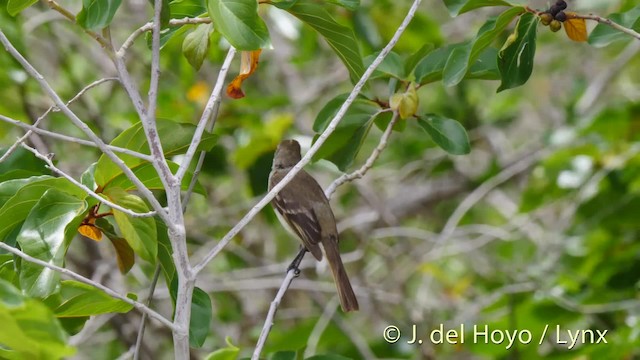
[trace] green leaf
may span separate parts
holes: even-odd
[[[197,17],[207,12],[206,4],[204,0],[175,0],[170,2],[170,7],[171,13],[174,18]]]
[[[452,16],[456,16],[475,9],[483,7],[502,6],[512,6],[511,4],[505,1],[501,0],[444,0],[445,5],[449,11]]]
[[[34,176],[27,178],[21,178],[9,180],[0,183],[0,208],[23,187],[31,183],[48,179],[53,179],[53,177],[45,175],[40,176]]]
[[[327,0],[327,2],[332,3],[345,8],[349,10],[353,11],[357,10],[360,5],[360,0]]]
[[[351,358],[345,357],[341,355],[333,354],[322,354],[320,355],[315,355],[307,358],[304,360],[352,360]]]
[[[121,300],[113,298],[102,291],[88,285],[76,281],[68,280],[61,282],[61,292],[62,302],[55,308],[54,312],[57,317],[79,317],[90,316],[109,313],[125,313],[133,309],[133,305],[127,303]]]
[[[356,84],[364,72],[364,68],[357,41],[352,29],[338,24],[323,6],[310,0],[299,0],[292,6],[287,11],[316,30],[319,34],[323,36],[329,45],[336,53],[348,69],[351,81]]]
[[[442,76],[443,78],[443,84],[446,86],[453,86],[459,83],[465,76],[467,69],[467,64],[471,50],[471,44],[464,46],[460,46],[453,49],[446,62],[444,67]]]
[[[467,134],[463,126],[457,121],[435,115],[428,115],[424,116],[420,116],[417,123],[429,134],[435,143],[448,153],[455,155],[459,155],[468,154],[470,151],[470,146]]]
[[[165,278],[167,284],[170,284],[174,277],[175,271],[175,267],[173,262],[172,253],[172,249],[168,234],[166,225],[163,221],[155,220],[157,232],[159,245],[158,250],[158,258],[164,274]]]
[[[109,26],[114,16],[120,5],[122,0],[83,0],[83,7],[76,17],[76,22],[83,28],[91,30],[99,30],[108,26]]]
[[[185,37],[182,49],[183,54],[191,65],[197,70],[199,70],[208,53],[210,42],[210,37],[213,32],[213,28],[212,24],[198,24],[194,30]]]
[[[376,69],[372,77],[389,76],[394,77],[400,79],[405,79],[406,77],[405,69],[402,57],[395,52],[391,51],[384,59]],[[368,56],[364,59],[364,66],[368,67],[379,54],[379,51],[373,54]]]
[[[268,30],[264,22],[258,14],[258,2],[255,0],[208,0],[207,5],[209,14],[218,31],[225,37],[229,43],[239,50],[250,51],[270,47],[270,40]]]
[[[466,74],[465,79],[473,79],[496,80],[500,80],[500,74],[497,61],[498,55],[498,50],[494,48],[486,48],[481,54],[475,61]]]
[[[19,147],[6,159],[0,164],[0,181],[4,181],[21,177],[26,177],[45,174],[50,174],[50,171],[45,167],[45,163],[36,157],[29,151]],[[0,154],[4,155],[7,149],[3,149]],[[19,174],[28,174],[25,176],[15,176]],[[12,176],[7,176],[10,172],[14,172]]]
[[[238,347],[232,344],[228,336],[225,340],[227,344],[227,347],[217,350],[209,354],[204,360],[236,360],[239,354],[240,350]]]
[[[0,333],[0,358],[7,359],[59,359],[71,356],[75,352],[74,348],[67,345],[67,338],[64,330],[49,308],[40,301],[33,299],[24,298],[18,303],[19,290],[9,283],[0,279],[0,322],[2,326]],[[4,300],[10,296],[12,301],[7,304]]]
[[[344,171],[351,165],[355,157],[358,153],[375,119],[375,115],[379,113],[380,109],[379,105],[372,101],[362,98],[358,98],[351,104],[344,117],[334,132],[332,133],[324,144],[314,156],[314,161],[321,159],[325,159],[334,163],[340,169]],[[319,113],[314,123],[313,129],[318,133],[322,132],[336,113],[346,98],[346,94],[338,96],[330,101]],[[314,136],[314,142],[316,141],[319,135]]]
[[[169,157],[180,154],[185,153],[191,142],[196,126],[191,124],[181,123],[159,118],[156,122],[158,135],[161,141],[165,157]],[[122,147],[140,152],[146,154],[150,154],[145,134],[141,122],[137,122],[129,128],[125,130],[112,141],[111,145]],[[94,174],[95,182],[103,188],[107,187],[111,181],[122,173],[121,169],[110,160],[106,155],[102,155],[99,159]],[[205,132],[198,148],[200,150],[209,150],[216,144],[216,136],[209,133]],[[132,168],[146,162],[144,160],[125,154],[117,155],[124,161],[126,165]]]
[[[195,287],[192,300],[191,309],[191,319],[189,329],[189,341],[191,346],[197,348],[202,347],[210,331],[212,315],[212,307],[211,300],[208,294],[198,287]]]
[[[74,185],[66,179],[62,178],[57,178],[45,177],[40,179],[36,179],[20,188],[15,194],[4,203],[0,209],[0,241],[6,241],[7,235],[9,235],[15,227],[24,221],[31,210],[40,199],[46,191],[53,188],[74,196],[79,199],[84,199],[86,195],[83,190]]]
[[[413,74],[414,70],[419,62],[431,52],[434,50],[434,46],[431,42],[423,45],[420,49],[408,57],[405,63],[405,74]]]
[[[605,24],[598,23],[589,35],[588,42],[595,47],[604,47],[615,41],[632,38],[630,36],[611,27]],[[637,6],[623,13],[615,13],[608,16],[610,20],[623,26],[635,30],[636,32],[640,32],[640,6]]]
[[[292,351],[281,351],[274,353],[270,358],[270,360],[296,360],[297,356],[296,352]]]
[[[25,9],[31,6],[37,2],[37,0],[9,0],[7,4],[7,11],[11,16],[15,16],[21,12]]]
[[[460,44],[454,44],[439,48],[427,54],[423,59],[419,61],[414,70],[415,81],[421,84],[425,84],[440,80],[447,61],[452,52],[457,48],[465,46],[467,44],[462,43]]]
[[[164,190],[164,185],[157,172],[151,163],[144,162],[131,168],[133,172],[148,189],[153,190]],[[132,191],[137,189],[128,177],[123,173],[122,173],[113,178],[104,189],[108,189],[112,187],[119,187],[126,191]],[[186,191],[193,177],[193,172],[187,169],[181,185],[181,189]],[[206,195],[206,191],[202,184],[198,181],[195,186],[194,192],[202,195]],[[179,167],[179,165],[171,161],[167,161],[169,167],[172,172],[175,173]]]
[[[498,58],[498,66],[500,71],[502,82],[497,92],[517,87],[523,85],[528,79],[532,73],[536,46],[536,30],[540,18],[530,13],[525,13],[520,18],[514,32],[507,41],[506,48],[500,50]]]
[[[67,249],[81,219],[77,217],[86,210],[86,202],[59,190],[53,188],[46,191],[31,210],[25,221],[17,238],[22,251],[31,256],[53,265],[64,266],[64,259]],[[53,293],[58,286],[60,274],[50,269],[23,260],[20,275],[20,285],[24,292],[30,296],[43,298]]]
[[[133,217],[120,211],[113,209],[115,220],[122,234],[136,254],[149,262],[154,263],[157,255],[158,244],[155,220],[151,217]],[[110,200],[119,205],[139,213],[149,212],[149,207],[141,198],[136,195],[128,193],[121,188],[113,187],[106,190],[104,193]]]

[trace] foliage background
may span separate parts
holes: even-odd
[[[451,88],[436,82],[419,89],[420,112],[434,112],[460,121],[469,133],[473,151],[465,156],[450,156],[438,147],[412,119],[405,121],[371,171],[362,179],[341,187],[332,201],[341,232],[341,250],[361,304],[361,312],[347,315],[338,310],[330,275],[325,267],[307,259],[280,307],[265,352],[335,353],[354,358],[599,358],[631,358],[640,356],[638,215],[640,211],[640,162],[638,136],[640,125],[640,57],[637,42],[619,41],[603,48],[573,42],[540,26],[533,77],[521,88],[496,93],[498,81],[466,80]],[[314,32],[273,7],[262,14],[270,30],[274,49],[263,51],[258,70],[243,87],[248,96],[240,100],[225,99],[214,131],[220,139],[207,156],[201,180],[209,196],[195,195],[186,213],[191,254],[198,259],[203,244],[217,240],[264,194],[273,151],[282,137],[295,137],[308,147],[313,137],[312,125],[320,109],[332,98],[351,89],[345,66]],[[214,307],[211,333],[195,357],[226,346],[225,337],[241,349],[241,357],[249,355],[259,334],[266,311],[298,246],[279,225],[269,207],[213,262],[196,284],[210,295]],[[5,0],[0,1],[0,25],[12,41],[66,100],[92,80],[114,75],[114,70],[94,41],[39,3],[14,18],[5,13]],[[607,344],[583,344],[568,352],[565,346],[550,343],[521,345],[509,350],[496,344],[409,345],[404,338],[394,345],[383,341],[383,328],[395,324],[407,335],[413,323],[424,333],[443,324],[445,329],[478,324],[503,329],[526,329],[539,336],[546,324],[567,329],[607,329]],[[158,117],[196,122],[224,56],[224,41],[215,36],[203,67],[196,72],[181,53],[181,33],[163,47]],[[426,1],[394,51],[404,55],[417,51],[425,42],[439,46],[472,38],[487,18],[500,13],[496,8],[481,9],[452,18],[441,1]],[[112,247],[77,236],[68,252],[67,267],[116,289],[145,294],[154,267],[140,261],[126,277],[119,274]],[[409,6],[409,1],[364,1],[354,13],[338,7],[327,7],[340,22],[354,29],[364,56],[379,50],[393,34]],[[114,359],[134,345],[139,313],[97,316],[93,331],[70,337],[78,359]],[[112,139],[133,123],[137,116],[123,90],[113,83],[93,90],[72,107],[104,140]],[[6,52],[0,52],[0,113],[32,123],[51,103]],[[37,137],[32,145],[56,154],[57,165],[78,178],[100,153],[88,147]],[[124,1],[111,26],[112,36],[120,42],[152,16],[147,1]],[[144,359],[170,358],[171,335],[153,321],[147,330]],[[636,0],[570,2],[571,9],[604,15],[632,8]],[[148,83],[149,53],[144,41],[136,42],[127,64],[140,84]],[[333,164],[321,160],[308,168],[325,187],[340,174]],[[60,114],[53,113],[44,127],[81,137],[81,133]],[[356,169],[376,145],[381,131],[374,126],[354,164]],[[164,313],[172,312],[167,284],[160,284],[154,305]],[[2,164],[2,170],[42,166],[25,153],[13,163]],[[9,146],[22,131],[0,122],[0,142]],[[475,199],[458,223],[449,223],[455,209]],[[386,81],[371,82],[369,91],[388,97]],[[82,3],[70,0],[63,5],[78,11]],[[0,278],[10,278],[10,271],[0,269]],[[527,4],[541,9],[547,3]]]

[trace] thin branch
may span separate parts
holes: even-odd
[[[42,89],[46,92],[56,105],[72,122],[76,126],[86,134],[91,140],[97,144],[101,151],[113,161],[133,183],[141,194],[147,199],[153,208],[164,220],[167,216],[162,206],[154,196],[152,192],[148,189],[125,163],[112,151],[105,144],[77,115],[66,106],[59,96],[37,70],[19,53],[7,38],[0,28],[0,41],[8,52],[20,63],[27,73],[37,81]]]
[[[368,171],[386,147],[394,126],[399,119],[398,113],[394,112],[391,120],[380,139],[379,143],[361,168],[349,174],[344,174],[334,181],[327,189],[325,194],[329,200],[337,188],[347,182],[362,178]]]
[[[292,180],[301,169],[311,161],[311,159],[324,143],[329,136],[334,132],[337,126],[344,116],[350,106],[359,94],[361,90],[373,72],[380,64],[395,45],[415,14],[422,0],[414,0],[412,5],[406,16],[387,45],[382,50],[366,70],[325,130],[319,137],[313,146],[305,155],[278,184],[253,207],[209,252],[204,259],[194,266],[193,271],[196,276],[232,239],[235,235],[247,225],[275,196],[279,192]]]
[[[152,211],[144,213],[138,213],[114,203],[96,193],[92,190],[55,166],[49,157],[40,153],[35,149],[23,143],[21,146],[25,149],[31,152],[38,158],[42,160],[46,163],[48,168],[57,173],[85,192],[90,196],[110,207],[134,217],[151,217],[156,215],[157,211]]]
[[[75,143],[86,146],[94,147],[98,148],[98,145],[92,141],[78,138],[54,132],[39,128],[35,125],[30,125],[15,119],[10,118],[0,114],[0,120],[32,132],[38,134],[50,137],[54,139]],[[133,150],[106,144],[106,147],[112,151],[132,156],[149,162],[153,159],[148,155]],[[24,137],[17,140],[13,146],[17,146],[23,142]],[[4,159],[0,159],[1,163]]]
[[[52,270],[67,276],[73,279],[96,288],[102,291],[113,298],[120,300],[129,304],[141,312],[158,321],[170,329],[174,330],[175,328],[174,324],[160,314],[149,308],[143,304],[118,293],[111,289],[99,283],[93,281],[68,269],[57,266],[31,256],[5,243],[0,242],[0,248],[9,252],[29,262]]]
[[[295,277],[295,269],[290,269],[287,273],[274,299],[271,304],[262,330],[255,349],[251,358],[253,360],[260,360],[260,354],[266,342],[266,340],[273,325],[276,312],[278,307],[291,283]]]
[[[567,13],[567,19],[579,19],[592,20],[597,22],[603,24],[607,25],[619,31],[627,34],[640,40],[640,34],[632,29],[626,27],[614,22],[610,19],[606,18],[596,15],[591,14],[585,15],[579,14]]]
[[[148,22],[133,32],[125,41],[116,54],[118,57],[123,57],[126,51],[132,46],[136,39],[146,32],[153,30],[153,22]],[[186,17],[182,19],[171,19],[168,25],[172,27],[187,25],[204,24],[211,23],[211,18],[192,18]]]
[[[235,47],[230,47],[228,51],[227,55],[219,72],[217,80],[210,96],[204,109],[198,124],[194,133],[192,141],[182,161],[178,170],[175,175],[179,182],[181,182],[193,158],[200,143],[201,138],[208,123],[214,112],[221,100],[221,94],[223,86],[224,86],[225,78],[236,51]],[[214,124],[212,120],[211,124]]]
[[[308,338],[307,345],[302,358],[308,358],[312,356],[316,353],[317,346],[322,335],[326,329],[337,310],[337,308],[339,301],[337,296],[333,296],[329,302],[325,306],[322,314],[316,323],[310,334]]]
[[[76,16],[68,10],[63,7],[54,0],[43,0],[43,2],[53,10],[59,13],[70,21],[75,24],[76,22]],[[87,29],[83,29],[85,33],[86,33],[100,43],[101,46],[106,49],[109,49],[109,42],[103,37],[97,33]]]

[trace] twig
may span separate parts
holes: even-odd
[[[98,145],[92,141],[78,138],[54,132],[39,128],[34,125],[27,124],[18,120],[12,119],[0,114],[0,120],[32,132],[38,134],[50,137],[54,139],[75,143],[86,146],[94,147],[98,147]],[[116,152],[132,156],[149,162],[152,160],[150,156],[133,150],[106,144],[106,147],[115,152]],[[12,146],[16,146],[23,142],[21,137]],[[1,163],[4,159],[0,159]]]
[[[56,11],[73,23],[76,24],[76,16],[68,10],[63,7],[53,0],[43,0],[44,3],[49,6],[52,10]],[[109,42],[103,37],[97,33],[87,29],[83,29],[85,33],[86,33],[99,42],[102,47],[109,50]]]
[[[138,190],[149,202],[153,209],[157,211],[158,215],[164,219],[167,219],[167,215],[161,205],[151,192],[124,162],[112,151],[105,144],[77,115],[66,106],[59,96],[48,83],[44,78],[15,48],[7,38],[0,28],[0,41],[8,52],[19,62],[29,75],[33,77],[39,84],[42,89],[46,92],[56,105],[72,122],[76,126],[86,134],[100,149],[105,154],[115,163],[132,182]]]
[[[324,143],[328,137],[332,134],[363,87],[373,72],[380,64],[395,45],[415,14],[422,0],[414,0],[412,5],[406,16],[387,45],[382,50],[366,70],[325,130],[318,138],[314,145],[305,155],[277,185],[269,192],[223,237],[193,269],[195,276],[228,244],[237,233],[241,230],[275,197],[277,193],[281,191],[311,159]]]
[[[386,147],[394,126],[399,118],[398,113],[394,112],[391,120],[380,139],[378,146],[374,150],[361,168],[349,174],[344,174],[334,181],[327,189],[325,194],[329,200],[337,188],[347,182],[362,178],[373,165],[381,153]]]
[[[133,359],[138,360],[146,326],[146,322],[147,314],[143,312],[139,327],[135,346],[133,354]],[[149,290],[149,294],[147,298],[146,306],[150,308],[151,303],[153,299],[153,295],[158,281],[161,270],[161,266],[157,265],[155,270]]]
[[[67,107],[90,89],[108,81],[117,81],[117,78],[103,78],[98,80],[91,83],[85,87],[79,92],[70,100],[66,103]],[[1,163],[12,154],[19,145],[31,136],[35,130],[29,129],[26,134],[17,140],[5,153],[0,159],[0,163]],[[51,105],[32,125],[35,129],[39,124],[50,112],[59,110],[55,105]],[[2,121],[3,120],[7,121],[3,117]],[[24,124],[28,126],[28,124]]]
[[[271,304],[262,330],[255,349],[252,356],[251,360],[259,360],[261,352],[265,344],[266,340],[273,325],[276,312],[278,307],[284,296],[292,281],[295,277],[295,269],[290,269],[287,273],[274,299]]]
[[[21,146],[32,153],[38,158],[42,160],[46,163],[48,168],[57,173],[69,181],[74,185],[84,191],[90,196],[114,209],[122,212],[134,217],[151,217],[157,214],[156,210],[144,213],[138,213],[114,203],[96,193],[92,190],[55,166],[49,157],[39,153],[37,150],[23,143],[22,142]]]
[[[607,25],[619,31],[627,34],[640,40],[640,34],[632,29],[626,27],[614,22],[610,19],[606,18],[596,15],[590,14],[586,15],[570,13],[567,13],[567,19],[579,19],[592,20],[597,22],[603,24]]]
[[[200,143],[201,138],[214,112],[221,100],[221,93],[225,82],[225,78],[236,51],[235,47],[230,47],[227,53],[227,55],[219,72],[218,77],[211,94],[204,109],[193,136],[191,143],[185,155],[175,176],[179,182],[181,182],[195,154]],[[211,121],[211,126],[214,126],[214,121]]]
[[[304,352],[303,358],[308,358],[315,355],[316,350],[320,339],[325,330],[329,324],[331,319],[337,311],[337,306],[339,301],[337,296],[333,296],[329,302],[325,305],[324,310],[322,314],[316,323],[309,336],[308,339],[306,348]]]
[[[118,57],[123,57],[128,48],[132,46],[136,39],[144,33],[153,30],[153,22],[148,22],[133,32],[125,41],[116,54]],[[186,17],[182,19],[171,19],[168,25],[172,27],[186,25],[204,24],[211,23],[211,18],[192,18]]]
[[[29,262],[49,269],[65,275],[78,281],[96,288],[102,291],[112,297],[128,303],[141,312],[158,321],[169,328],[173,330],[175,327],[173,323],[158,313],[139,302],[122,295],[107,287],[91,280],[68,269],[57,266],[31,256],[5,243],[0,242],[0,248],[9,252]]]

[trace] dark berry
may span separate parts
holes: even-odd
[[[556,2],[556,6],[557,6],[562,10],[566,9],[567,8],[567,4],[564,0],[560,0]]]
[[[560,11],[561,11],[560,7],[554,4],[555,5],[552,5],[548,11],[551,15],[555,17],[556,14]]]
[[[555,19],[561,22],[563,22],[567,20],[567,16],[565,12],[564,11],[560,11],[555,15]]]

